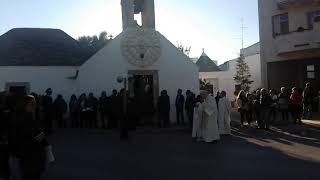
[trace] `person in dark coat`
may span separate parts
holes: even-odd
[[[46,91],[46,95],[42,97],[42,106],[44,117],[44,125],[46,134],[50,134],[52,132],[53,110],[53,100],[51,96],[52,94],[52,89],[50,88],[49,87]]]
[[[137,97],[128,97],[128,105],[127,103],[128,109],[128,125],[129,130],[135,130],[137,125],[139,121],[139,113],[138,109],[140,108],[138,105],[137,101]]]
[[[272,100],[266,89],[262,89],[261,91],[260,100],[260,121],[258,121],[258,124],[259,128],[268,129],[269,129],[270,123],[270,116],[269,118],[270,112],[270,107],[272,103]]]
[[[53,105],[54,107],[55,116],[58,122],[58,127],[61,128],[66,128],[66,122],[64,118],[64,115],[67,111],[67,104],[65,100],[64,100],[62,95],[60,93],[55,100]]]
[[[260,120],[260,94],[261,96],[260,92],[260,88],[259,90],[256,90],[253,95],[252,108],[253,113],[252,113],[254,118],[256,122],[259,122]]]
[[[185,107],[187,114],[190,128],[192,128],[193,122],[193,117],[195,104],[196,98],[195,99],[195,94],[193,93],[189,90],[186,91],[186,96]]]
[[[0,93],[0,179],[8,179],[9,177],[9,166],[8,162],[9,158],[8,136],[9,126],[7,110],[6,103],[5,105],[6,99],[6,93]]]
[[[19,136],[20,130],[16,127],[21,127],[20,123],[21,121],[20,120],[24,113],[25,105],[25,92],[10,92],[7,97],[5,103],[6,111],[8,119],[8,143],[10,163],[11,165],[13,164],[18,165],[19,157],[21,151],[18,151],[21,149],[19,141],[21,143],[20,138],[22,136]],[[10,174],[11,177],[15,175],[16,174]]]
[[[303,115],[304,119],[308,119],[310,120],[312,119],[312,115],[313,109],[312,111],[313,101],[315,96],[314,91],[312,87],[312,85],[311,83],[307,83],[305,88],[303,92]]]
[[[185,99],[182,93],[182,91],[180,88],[177,93],[175,104],[176,108],[177,125],[183,125],[184,123],[184,107]]]
[[[168,95],[166,90],[162,90],[164,91],[161,91],[161,95],[158,99],[157,106],[158,106],[159,122],[159,128],[169,128],[170,126],[170,97]]]
[[[44,132],[40,129],[40,124],[35,118],[36,105],[37,107],[36,101],[34,97],[29,95],[25,97],[24,104],[25,105],[24,112],[20,115],[15,128],[15,132],[17,133],[16,138],[17,142],[14,142],[18,145],[16,151],[19,159],[22,176],[22,180],[40,180],[41,174],[43,173],[45,166],[45,153],[44,149],[49,145],[47,141]]]
[[[216,94],[216,95],[215,99],[217,104],[217,108],[219,108],[218,104],[219,105],[220,96],[220,92],[218,91]]]
[[[99,99],[99,107],[100,117],[102,125],[102,127],[103,129],[108,128],[110,128],[110,124],[108,121],[107,126],[105,123],[108,117],[109,111],[110,100],[109,99],[107,96],[107,94],[104,90],[101,94],[101,97]]]
[[[118,118],[119,116],[120,124],[119,122],[120,128],[120,139],[125,141],[129,139],[128,129],[128,125],[127,102],[128,93],[123,89],[121,89],[118,97],[119,105],[120,112]]]
[[[98,100],[94,95],[93,93],[89,93],[88,99],[87,100],[87,104],[89,119],[88,118],[90,128],[97,128],[98,126],[97,118],[98,104]]]
[[[118,128],[120,112],[121,104],[121,97],[119,98],[117,91],[118,90],[113,90],[112,95],[110,97],[110,126],[108,127],[114,128]]]
[[[253,120],[253,106],[254,98],[255,98],[253,94],[249,93],[248,94],[247,92],[246,97],[248,101],[248,105],[247,118],[248,124],[250,125]]]
[[[80,111],[79,106],[79,102],[76,96],[76,95],[73,94],[70,98],[69,105],[69,111],[71,123],[72,128],[80,127],[79,126],[79,112],[80,114],[79,109]]]

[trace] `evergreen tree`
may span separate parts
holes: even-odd
[[[248,65],[245,61],[245,59],[243,55],[241,54],[237,61],[236,69],[236,73],[234,77],[235,82],[239,85],[240,85],[242,90],[248,91],[250,90],[250,86],[254,81],[251,80],[251,78],[250,69]]]
[[[112,35],[108,36],[108,33],[104,31],[100,33],[98,37],[97,35],[91,36],[82,36],[78,38],[78,41],[82,47],[83,46],[86,49],[89,55],[90,56],[91,56],[101,49],[111,40],[112,40]]]

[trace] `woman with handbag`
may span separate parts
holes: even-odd
[[[17,150],[18,154],[19,164],[21,175],[22,180],[40,180],[41,176],[45,169],[46,165],[48,161],[47,157],[48,153],[48,150],[51,151],[50,147],[47,141],[44,133],[40,127],[40,123],[35,119],[36,113],[36,105],[37,107],[36,101],[34,97],[29,95],[24,98],[24,109],[23,113],[19,118],[17,122],[16,130],[17,136]]]
[[[236,103],[238,107],[238,112],[240,113],[241,117],[241,124],[243,127],[245,119],[249,120],[248,119],[248,100],[247,98],[244,90],[241,90],[238,95],[237,100],[236,98]],[[250,124],[250,122],[247,123]]]

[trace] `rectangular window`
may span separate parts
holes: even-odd
[[[285,14],[281,14],[279,15],[273,16],[273,35],[275,36],[283,34],[285,34],[289,33],[289,18],[288,13],[283,13]]]
[[[320,16],[320,10],[316,11],[310,12],[307,13],[308,23],[308,27],[309,29],[313,29],[314,23],[315,16],[316,17]]]
[[[315,79],[315,66],[313,65],[308,65],[307,68],[307,78],[310,79]]]

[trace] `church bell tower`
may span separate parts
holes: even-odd
[[[134,17],[135,14],[140,14],[141,12],[141,16],[142,28],[155,29],[155,15],[154,0],[121,0],[122,12],[123,27],[123,31],[129,28],[133,28],[139,25],[137,23],[135,20]]]

